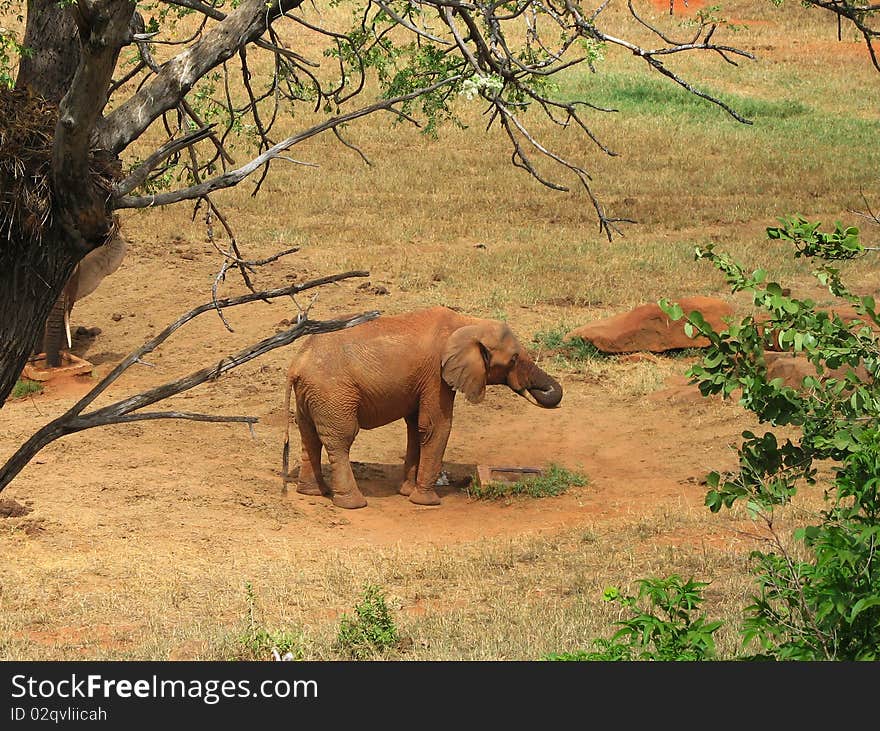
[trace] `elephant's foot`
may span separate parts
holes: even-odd
[[[432,488],[420,488],[416,487],[409,495],[409,500],[415,504],[432,506],[441,504],[441,500],[436,491]]]
[[[363,495],[358,491],[344,493],[334,493],[332,499],[333,504],[340,508],[349,509],[358,509],[366,506],[367,502]]]
[[[296,491],[301,494],[312,496],[330,496],[330,491],[316,483],[303,483],[298,483]]]
[[[401,485],[399,489],[399,494],[405,496],[409,496],[412,492],[415,486],[411,481],[405,480]]]

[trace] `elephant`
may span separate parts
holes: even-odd
[[[77,265],[51,310],[45,326],[42,344],[42,351],[45,355],[47,367],[53,368],[61,365],[61,351],[72,346],[69,323],[70,313],[75,303],[91,293],[97,288],[104,278],[117,270],[123,259],[127,249],[126,240],[117,234],[105,244],[88,253]]]
[[[505,322],[466,316],[446,307],[435,307],[398,315],[381,317],[349,329],[306,337],[291,361],[287,376],[284,404],[286,423],[281,473],[285,488],[288,481],[291,391],[295,398],[295,417],[301,440],[302,454],[296,492],[331,497],[335,506],[352,509],[364,507],[367,503],[355,480],[350,463],[350,449],[360,429],[373,429],[404,418],[407,425],[407,441],[403,481],[398,492],[417,505],[440,505],[440,498],[435,489],[452,424],[455,393],[461,391],[472,404],[483,401],[486,385],[503,384],[543,408],[556,408],[563,396],[561,384],[538,367]],[[330,467],[329,487],[321,473],[321,447],[327,451]]]

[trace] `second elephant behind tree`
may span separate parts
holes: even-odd
[[[399,491],[417,505],[436,505],[441,502],[435,488],[451,428],[455,391],[461,391],[472,403],[483,401],[486,385],[503,384],[546,409],[558,406],[563,394],[559,383],[537,366],[505,322],[465,316],[443,306],[378,319],[351,328],[305,338],[289,368],[284,401],[287,418],[282,472],[285,482],[288,476],[291,391],[295,394],[296,418],[301,440],[302,452],[297,491],[303,494],[331,496],[334,504],[344,508],[360,508],[367,504],[353,476],[349,459],[350,449],[359,429],[372,429],[404,418],[407,425],[407,443],[403,482]],[[321,448],[326,449],[331,469],[329,486],[321,474]]]

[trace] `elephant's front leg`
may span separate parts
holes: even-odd
[[[451,430],[453,394],[449,388],[449,393],[441,392],[438,404],[424,403],[420,408],[418,421],[420,452],[415,489],[411,491],[409,498],[411,502],[421,505],[439,505],[441,501],[435,487],[436,481],[441,471],[443,457]]]
[[[416,486],[420,455],[420,437],[418,416],[418,412],[405,417],[407,429],[407,444],[404,468],[404,478],[399,490],[400,495],[409,496]]]

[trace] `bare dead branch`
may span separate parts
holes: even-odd
[[[139,412],[140,409],[191,389],[209,380],[214,380],[223,374],[279,347],[284,346],[305,335],[329,332],[357,325],[380,316],[376,310],[345,319],[318,321],[300,318],[293,327],[264,339],[222,359],[213,365],[172,381],[85,414],[83,410],[144,355],[154,350],[176,331],[201,314],[214,308],[213,301],[188,312],[128,356],[88,393],[66,412],[37,431],[0,468],[0,492],[4,489],[42,448],[61,437],[91,428],[130,421],[175,418],[204,421],[255,423],[256,417],[236,416],[215,416],[177,412]],[[297,285],[222,300],[223,306],[228,307],[285,296],[347,278],[370,276],[366,271],[353,271],[321,278]]]
[[[169,157],[183,149],[209,136],[216,125],[210,124],[179,138],[173,139],[163,145],[138,166],[124,179],[118,183],[115,189],[120,195],[124,195],[143,184],[148,178],[153,169]]]
[[[370,0],[378,6],[387,14],[401,25],[419,36],[441,45],[451,45],[449,41],[429,33],[417,27],[394,11],[394,10],[381,0]]]

